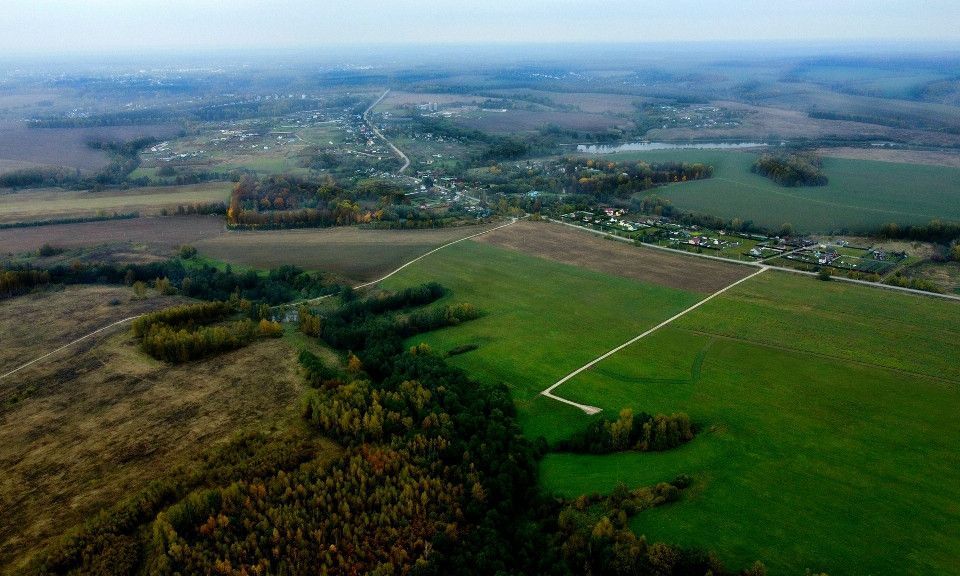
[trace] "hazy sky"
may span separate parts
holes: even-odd
[[[730,40],[838,40],[943,41],[960,44],[960,0],[445,0],[21,0],[0,0],[4,28],[0,40],[0,52],[102,52],[253,48],[295,48],[337,44],[402,43],[647,42]]]

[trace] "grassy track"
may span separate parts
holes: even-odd
[[[674,185],[658,190],[657,194],[669,199],[678,207],[686,211],[709,214],[729,219],[737,218],[775,229],[787,221],[799,230],[808,232],[853,231],[869,231],[889,222],[905,224],[924,224],[935,218],[960,220],[960,168],[833,158],[824,158],[824,169],[831,182],[825,187],[784,188],[750,171],[755,154],[729,151],[675,150],[616,155],[621,158],[667,161],[672,160],[709,163],[715,167],[714,179]]]
[[[586,270],[469,241],[448,248],[431,256],[420,265],[407,268],[384,283],[385,287],[396,288],[428,281],[437,281],[451,289],[455,301],[472,303],[485,313],[481,319],[416,338],[443,352],[463,344],[478,344],[480,349],[451,358],[451,362],[483,380],[506,383],[512,389],[527,434],[551,436],[581,424],[582,412],[538,395],[544,387],[597,356],[696,302],[699,295]]]
[[[831,575],[897,573],[922,574],[954,573],[960,564],[960,533],[943,528],[960,524],[960,457],[956,450],[960,429],[955,413],[960,404],[960,367],[951,353],[960,337],[960,305],[771,273],[745,283],[564,385],[562,393],[574,400],[613,410],[626,406],[650,412],[687,411],[703,431],[690,445],[668,453],[604,456],[550,455],[543,465],[544,481],[548,489],[568,495],[611,489],[619,480],[634,486],[668,479],[683,471],[696,477],[695,489],[680,503],[638,516],[634,527],[652,538],[718,550],[731,565],[744,565],[760,557],[775,574],[800,574],[806,568],[827,570]]]

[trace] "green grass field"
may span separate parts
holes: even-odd
[[[659,454],[628,453],[609,456],[549,455],[542,466],[543,480],[549,490],[568,496],[611,489],[619,480],[633,486],[670,479],[680,473],[692,474],[696,482],[680,503],[644,513],[634,520],[635,529],[653,539],[716,550],[731,566],[744,566],[759,558],[776,574],[798,574],[808,567],[833,574],[949,574],[960,569],[960,533],[947,527],[960,526],[960,424],[955,415],[960,402],[960,368],[954,352],[960,337],[960,305],[769,272],[738,287],[557,389],[561,396],[614,411],[626,406],[653,413],[687,411],[702,430],[695,440],[681,449]]]
[[[435,280],[452,290],[451,301],[472,303],[485,314],[481,319],[412,339],[412,343],[425,342],[442,353],[458,345],[479,344],[479,349],[451,358],[451,363],[467,370],[471,375],[484,381],[505,383],[512,389],[526,433],[532,436],[556,437],[557,433],[566,434],[581,423],[583,414],[577,409],[540,396],[539,392],[566,374],[698,300],[700,295],[603,274],[473,242],[465,242],[447,248],[410,267],[383,283],[384,287],[392,289]]]
[[[960,169],[944,167],[833,158],[823,158],[824,170],[830,181],[827,186],[790,188],[782,187],[763,177],[749,172],[756,154],[740,152],[707,150],[673,150],[618,155],[614,158],[659,161],[703,162],[715,166],[713,179],[667,186],[655,192],[685,211],[708,214],[728,219],[737,218],[776,230],[784,223],[790,223],[800,232],[870,231],[886,223],[924,224],[933,219],[960,220]]]

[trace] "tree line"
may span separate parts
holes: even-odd
[[[561,164],[568,179],[568,190],[576,194],[588,195],[598,201],[605,201],[615,198],[628,198],[633,195],[666,184],[711,178],[713,174],[713,167],[700,163],[666,162],[652,164],[645,162],[618,162],[570,157]]]

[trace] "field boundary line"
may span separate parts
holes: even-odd
[[[26,363],[10,371],[0,375],[0,379],[5,378],[48,357],[106,330],[124,323],[129,322],[144,315],[143,314],[125,318],[105,326],[72,341],[52,351]]]
[[[609,357],[664,327],[727,291],[750,279],[756,277],[770,268],[762,265],[759,270],[717,291],[682,311],[613,349],[607,352],[568,374],[549,387],[539,393],[552,399],[578,408],[589,415],[599,413],[602,409],[592,406],[577,403],[553,394],[554,390],[571,379]]]
[[[515,224],[519,219],[513,217],[510,222],[487,229],[482,231],[447,243],[433,249],[403,264],[399,267],[380,278],[367,282],[353,286],[352,289],[361,289],[378,283],[391,277],[407,267],[417,262],[422,259],[450,246],[497,230]],[[320,297],[288,303],[277,305],[276,308],[284,307],[321,301],[334,295],[328,294]]]
[[[765,263],[768,260],[781,257],[785,254],[772,256],[756,262],[738,260],[687,251],[644,242],[640,242],[639,246],[673,253],[684,256],[700,258],[752,267],[763,266],[770,269],[784,272],[812,277],[818,277],[818,273]],[[879,289],[893,291],[925,297],[936,298],[956,301],[960,301],[960,295],[945,293],[931,292],[905,287],[833,275],[831,281],[844,282]],[[570,223],[544,217],[544,220],[586,232],[606,237],[635,245],[639,245],[634,241],[620,236]],[[794,250],[786,254],[798,251]]]

